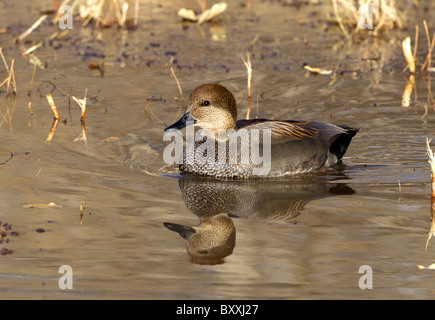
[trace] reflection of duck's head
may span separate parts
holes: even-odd
[[[235,245],[236,230],[232,220],[227,214],[219,214],[202,219],[200,225],[194,227],[165,222],[164,226],[171,230],[176,232],[187,241],[187,252],[191,258],[191,262],[199,264],[222,264],[224,258],[232,253]]]

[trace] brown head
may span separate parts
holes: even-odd
[[[234,128],[237,120],[237,108],[235,99],[231,92],[222,85],[214,83],[204,84],[197,87],[192,91],[189,100],[189,105],[187,111],[179,121],[166,128],[165,131],[176,130],[183,128],[189,120],[196,126],[217,132],[220,129],[228,130]]]

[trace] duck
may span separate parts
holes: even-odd
[[[324,171],[329,167],[340,163],[350,144],[353,137],[358,133],[360,129],[341,125],[336,125],[320,121],[302,120],[250,119],[237,120],[237,105],[236,100],[230,90],[218,83],[206,83],[198,86],[191,91],[187,110],[179,120],[163,129],[166,132],[178,131],[185,128],[187,136],[184,140],[183,150],[180,154],[179,169],[180,173],[228,179],[243,179],[281,177],[291,175]],[[189,140],[189,131],[192,136]]]

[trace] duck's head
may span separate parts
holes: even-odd
[[[179,130],[188,125],[192,124],[198,127],[216,132],[219,130],[228,130],[234,128],[237,120],[237,108],[235,99],[231,92],[223,86],[215,83],[205,84],[196,87],[191,93],[189,99],[189,105],[186,113],[176,122],[165,129],[165,132]]]

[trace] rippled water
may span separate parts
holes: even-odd
[[[0,36],[0,45],[8,62],[14,58],[18,95],[4,99],[5,88],[0,89],[0,163],[0,221],[12,225],[1,245],[0,268],[0,298],[50,298],[247,299],[387,299],[433,299],[435,286],[433,270],[419,270],[418,265],[428,266],[434,262],[433,243],[425,247],[431,220],[430,173],[426,152],[426,137],[434,137],[435,111],[431,95],[434,79],[416,74],[416,87],[409,107],[402,107],[402,95],[408,78],[399,40],[406,35],[414,35],[413,27],[387,39],[371,39],[352,45],[344,43],[340,29],[331,25],[325,30],[324,12],[327,5],[284,6],[274,1],[248,1],[242,4],[231,4],[220,22],[199,26],[181,23],[175,13],[180,6],[196,7],[196,2],[141,2],[139,30],[81,28],[75,20],[73,30],[63,39],[45,42],[35,53],[46,69],[37,68],[31,96],[26,96],[34,66],[20,53],[58,30],[56,26],[45,23],[29,37],[32,43],[14,45],[13,38],[39,18],[41,3],[48,8],[53,3],[0,2],[0,27],[8,30]],[[186,101],[191,89],[204,82],[220,82],[232,91],[239,103],[239,119],[246,114],[246,70],[240,57],[250,51],[253,70],[251,117],[318,120],[361,128],[344,158],[344,165],[323,173],[268,181],[219,181],[179,176],[175,167],[165,165],[162,159],[164,127],[178,118],[186,108],[168,65],[171,58]],[[74,140],[82,134],[79,106],[64,93],[82,98],[87,90],[88,103],[85,124],[87,142]],[[61,118],[50,144],[45,143],[52,125],[52,115],[44,94],[51,91]],[[61,290],[58,285],[60,265],[70,265],[73,271],[73,290]],[[373,289],[360,290],[361,265],[370,265],[373,271]],[[332,69],[337,77],[308,75],[301,67],[303,63]],[[205,241],[185,241],[182,236],[193,227],[203,232]],[[410,16],[418,21],[432,17],[421,8]],[[104,61],[104,72],[89,70],[88,63]],[[426,49],[422,32],[419,60],[424,60]],[[7,75],[0,64],[0,82]],[[218,243],[220,249],[210,249],[210,243]],[[32,104],[33,115],[28,111],[29,100]]]

